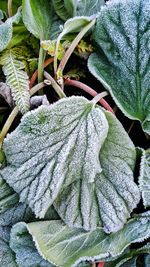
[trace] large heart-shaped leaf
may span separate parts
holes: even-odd
[[[140,242],[144,240],[150,236],[150,217],[149,213],[131,220],[124,226],[124,228],[115,233],[109,235],[104,233],[101,228],[97,228],[95,231],[87,232],[81,229],[76,229],[70,228],[62,223],[61,221],[49,221],[39,222],[27,224],[23,223],[19,223],[14,226],[11,233],[11,247],[16,253],[20,248],[20,254],[24,249],[25,241],[20,244],[19,239],[21,231],[29,232],[34,240],[36,247],[38,251],[47,261],[51,262],[57,266],[63,266],[67,267],[76,266],[82,261],[89,260],[89,261],[109,259],[112,257],[116,257],[121,254],[129,245],[136,242]]]
[[[143,128],[146,132],[150,134],[150,87],[149,83],[150,79],[150,51],[149,47],[150,30],[149,26],[150,22],[150,0],[135,0],[137,1],[128,0],[124,1],[120,0],[113,0],[108,2],[106,6],[102,9],[98,18],[93,37],[97,44],[97,52],[90,57],[88,65],[92,74],[99,79],[102,83],[110,92],[117,104],[121,109],[129,118],[138,120],[142,122]]]
[[[22,202],[26,201],[38,217],[43,217],[51,204],[55,201],[55,207],[60,215],[68,224],[87,229],[92,229],[99,225],[103,224],[105,231],[109,232],[116,231],[122,227],[129,216],[131,211],[135,208],[140,198],[138,188],[133,180],[133,172],[136,154],[134,146],[122,126],[111,113],[102,110],[92,102],[82,97],[73,97],[58,101],[54,105],[40,107],[36,110],[28,113],[24,116],[21,123],[15,131],[8,135],[4,142],[4,150],[7,160],[7,167],[0,171],[2,176],[20,195]]]
[[[23,0],[22,8],[23,16],[23,21],[28,30],[36,37],[41,40],[44,40],[49,39],[49,36],[52,24],[54,14],[53,9],[52,1],[45,0],[43,5],[43,1],[41,0]]]
[[[145,151],[143,151],[143,153],[141,163],[141,169],[139,181],[140,187],[142,194],[144,205],[146,207],[150,207],[150,149],[149,149]]]

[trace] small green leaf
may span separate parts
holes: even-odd
[[[13,23],[19,23],[19,21],[21,17],[21,12],[19,8],[18,11],[13,17],[12,17],[8,19],[7,19],[5,23],[0,24],[0,52],[4,50],[8,45],[11,40],[12,36],[13,28]]]
[[[150,88],[149,84],[150,76],[150,66],[149,62],[150,54],[150,44],[149,39],[150,35],[148,26],[150,22],[150,0],[135,0],[137,1],[127,0],[125,1],[120,0],[116,1],[109,1],[102,9],[97,20],[97,23],[94,32],[93,37],[97,44],[97,53],[90,56],[88,65],[91,72],[104,86],[105,88],[109,90],[117,105],[125,114],[128,118],[139,120],[143,125],[144,131],[150,134]]]
[[[49,39],[49,36],[53,20],[53,16],[54,16],[52,1],[45,0],[43,5],[43,1],[41,0],[23,0],[22,9],[23,17],[23,21],[28,30],[36,37],[41,40],[45,40]]]
[[[124,227],[124,228],[115,233],[109,235],[104,233],[100,227],[95,230],[90,232],[87,232],[81,229],[77,229],[69,228],[64,224],[60,221],[49,221],[30,223],[29,224],[19,223],[14,226],[11,233],[11,248],[15,251],[14,247],[19,247],[21,253],[24,249],[23,242],[20,246],[19,240],[21,229],[26,228],[32,237],[35,243],[37,249],[40,254],[43,258],[52,263],[58,266],[66,266],[64,267],[78,266],[79,262],[86,261],[103,260],[109,257],[116,257],[123,253],[123,252],[130,244],[143,241],[150,236],[150,217],[149,213],[146,213],[133,219],[128,222]]]
[[[76,2],[78,1],[74,0],[53,0],[53,3],[55,11],[60,18],[65,21],[70,18],[74,16],[75,14],[76,6]]]
[[[140,187],[140,191],[141,189],[144,205],[146,207],[150,207],[150,149],[149,149],[145,151],[143,151],[143,153],[141,161],[141,168],[139,181]]]
[[[10,232],[10,228],[8,227],[1,227],[0,225],[0,266],[3,267],[19,267],[17,263],[16,264],[15,254],[11,249],[9,246]]]
[[[111,114],[102,110],[97,106],[93,106],[93,102],[89,101],[83,97],[73,97],[63,99],[50,106],[42,106],[37,109],[26,114],[15,131],[8,135],[4,142],[3,148],[7,159],[8,166],[0,171],[1,175],[14,189],[20,196],[22,202],[27,202],[38,217],[43,218],[49,207],[55,200],[55,206],[56,210],[62,219],[69,225],[86,229],[95,229],[97,225],[103,225],[106,232],[113,232],[119,230],[130,216],[131,211],[135,208],[140,199],[138,187],[133,180],[133,172],[135,163],[136,153],[135,148],[125,131],[117,119]]]

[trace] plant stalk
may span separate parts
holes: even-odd
[[[3,128],[0,134],[0,147],[2,144],[3,140],[5,137],[12,124],[18,113],[18,107],[15,107],[10,114],[6,122],[3,127]]]
[[[44,68],[43,68],[46,52],[41,46],[40,49],[39,54],[38,69],[38,83],[42,82],[43,78],[43,74]]]
[[[36,70],[33,74],[30,81],[30,88],[32,88],[38,76],[38,70]],[[45,61],[43,65],[43,68],[47,67],[47,66],[53,62],[55,60],[53,58],[49,58],[46,60]]]
[[[12,0],[8,0],[8,16],[11,17],[12,17],[13,13],[12,15]]]
[[[66,97],[66,96],[62,89],[61,88],[53,78],[50,74],[45,71],[44,70],[44,75],[46,79],[50,81],[52,86],[56,92],[58,94],[60,98]]]
[[[72,80],[68,78],[68,79],[65,80],[65,84],[68,85],[73,86],[79,88],[83,90],[89,94],[94,97],[98,95],[98,94],[95,90],[81,82],[74,80]],[[100,99],[99,100],[99,101],[104,108],[109,111],[113,113],[114,113],[113,110],[107,102],[102,98]]]
[[[65,67],[69,59],[75,48],[83,37],[94,25],[96,21],[96,19],[93,19],[91,22],[82,29],[73,41],[68,49],[65,54],[59,65],[58,70],[57,68],[57,73],[58,77],[62,74]]]

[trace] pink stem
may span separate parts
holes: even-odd
[[[80,81],[72,80],[68,78],[65,80],[65,84],[68,85],[73,86],[79,88],[83,90],[89,94],[94,97],[98,94],[95,90],[81,82]],[[114,113],[113,110],[107,102],[106,102],[102,97],[99,101],[104,108],[109,111],[113,113]]]
[[[105,262],[104,264],[104,262],[99,262],[98,265],[98,267],[104,267]]]

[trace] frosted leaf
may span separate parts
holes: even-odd
[[[86,229],[86,230],[95,229],[98,225],[103,225],[106,232],[114,232],[122,228],[131,212],[136,206],[140,199],[138,187],[133,180],[133,173],[136,155],[135,147],[119,122],[111,113],[102,111],[98,106],[94,107],[93,103],[82,97],[73,97],[61,100],[50,106],[42,106],[24,116],[21,123],[16,130],[5,139],[3,148],[7,159],[8,166],[1,171],[2,176],[16,192],[20,194],[20,201],[27,202],[38,217],[43,218],[50,205],[54,202],[54,205],[59,215],[68,225]]]
[[[129,118],[138,120],[142,122],[144,131],[150,134],[150,89],[149,85],[150,77],[150,26],[149,28],[150,20],[150,0],[112,0],[107,3],[105,7],[102,8],[98,18],[93,37],[97,44],[97,54],[92,54],[88,61],[89,69],[94,76],[109,90],[116,103],[119,107]]]
[[[28,231],[27,231],[25,223],[21,223],[14,226],[13,227],[11,233],[10,245],[11,249],[15,252],[16,256],[16,261],[19,266],[20,267],[52,267],[53,265],[47,261],[43,259],[41,255],[38,252],[36,248],[33,240],[31,235],[29,235]],[[19,235],[18,233],[19,231]]]
[[[21,17],[21,11],[22,10],[18,9],[18,12],[12,17],[6,20],[4,23],[0,24],[0,52],[4,50],[7,46],[11,40],[12,36],[13,28],[13,23],[18,23]]]
[[[147,218],[147,224],[143,223],[144,217],[144,213],[142,217],[140,216],[129,221],[124,227],[116,233],[110,234],[109,235],[103,232],[102,228],[98,228],[93,231],[87,232],[81,229],[70,228],[58,220],[31,223],[27,224],[23,223],[19,223],[14,226],[11,233],[11,238],[16,241],[12,243],[14,247],[19,247],[21,253],[24,249],[24,242],[20,244],[19,240],[21,229],[26,228],[32,237],[35,243],[37,249],[39,253],[43,258],[57,266],[73,267],[84,261],[92,261],[96,260],[99,261],[107,259],[109,255],[109,257],[116,257],[122,254],[124,251],[130,244],[142,241],[150,237],[150,217]],[[12,244],[11,247],[13,249]]]
[[[50,104],[48,100],[46,95],[43,95],[39,96],[34,96],[30,98],[30,107],[32,108],[36,108],[40,106],[41,105],[49,105]]]
[[[100,152],[100,161],[102,169],[102,172],[96,174],[95,179],[92,183],[87,183],[85,179],[80,174],[80,179],[74,180],[71,184],[63,186],[62,190],[54,203],[55,208],[60,216],[69,226],[82,227],[87,230],[92,229],[102,224],[106,232],[114,232],[122,228],[127,219],[130,215],[131,211],[135,208],[140,199],[139,191],[133,179],[133,172],[136,154],[134,146],[124,129],[115,116],[108,112],[104,112],[109,124],[109,132]]]
[[[46,212],[57,196],[63,184],[68,185],[82,177],[89,184],[94,182],[96,174],[102,171],[99,159],[99,152],[108,132],[108,122],[103,112],[98,108],[93,106],[93,103],[82,97],[73,97],[61,100],[50,106],[42,106],[37,109],[26,114],[23,118],[20,124],[15,131],[8,135],[4,142],[3,148],[7,159],[8,166],[1,171],[2,176],[20,195],[20,199],[22,202],[26,201],[38,217],[43,218]]]
[[[2,96],[8,104],[12,107],[13,105],[13,101],[11,93],[11,89],[10,88],[6,83],[0,82],[0,96]]]
[[[31,221],[31,218],[33,218],[33,214],[30,209],[27,205],[26,203],[19,203],[19,197],[9,185],[0,177],[0,226],[11,226],[14,224],[23,220],[27,222]]]
[[[141,162],[141,169],[139,181],[140,187],[141,193],[142,191],[142,196],[145,208],[146,207],[150,207],[150,149],[149,149],[145,151],[143,151],[143,154]]]
[[[11,249],[9,246],[10,232],[10,228],[8,227],[4,227],[0,226],[0,266],[3,267],[20,267],[17,264],[15,260],[15,254]]]

